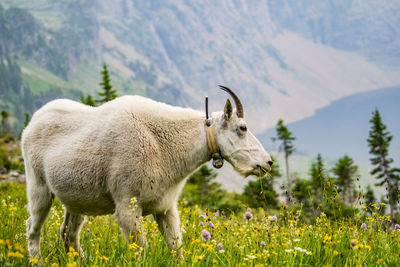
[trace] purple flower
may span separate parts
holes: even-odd
[[[215,227],[215,225],[210,221],[208,225],[210,228],[214,229]]]
[[[247,211],[251,212],[252,209],[250,208],[248,208]]]
[[[354,247],[356,245],[356,241],[353,239],[351,239],[350,244]]]
[[[361,228],[365,230],[367,229],[367,225],[364,223],[362,223]]]
[[[277,222],[277,217],[276,216],[272,216],[271,219],[271,221],[275,222],[276,220]]]
[[[253,218],[252,214],[250,212],[246,212],[245,215],[245,219],[250,220]]]
[[[205,227],[203,222],[201,222],[198,224],[204,228]]]
[[[261,241],[260,244],[260,246],[264,248],[265,246],[266,248],[266,243],[263,241]]]
[[[208,233],[208,231],[204,229],[203,231],[202,229],[202,238],[206,241],[210,240],[211,239],[211,235],[209,231]]]
[[[219,215],[219,211],[216,211],[214,214],[215,217],[218,217]]]
[[[396,224],[394,228],[395,230],[399,230],[400,229],[400,225],[398,224]]]
[[[223,244],[222,243],[218,243],[217,246],[218,249],[221,250],[223,249]]]
[[[204,218],[208,215],[204,214],[199,215],[200,218]]]

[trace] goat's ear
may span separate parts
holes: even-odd
[[[224,109],[224,116],[226,121],[228,121],[231,117],[233,112],[233,108],[231,103],[229,99],[227,99]]]

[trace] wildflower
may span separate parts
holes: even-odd
[[[219,215],[219,211],[216,211],[214,214],[215,217],[218,217]]]
[[[139,244],[138,246],[137,244],[133,242],[133,244],[132,242],[129,246],[129,249],[133,250],[137,250],[135,249],[139,248]]]
[[[60,265],[57,263],[53,263],[52,262],[51,267],[58,267]]]
[[[204,228],[205,227],[203,222],[200,222],[199,225]]]
[[[217,246],[217,247],[219,250],[223,249],[223,244],[222,243],[218,243]]]
[[[108,257],[104,256],[99,256],[100,261],[101,260],[107,261],[110,259]]]
[[[248,208],[247,211],[251,212],[252,209],[250,208]]]
[[[250,220],[254,217],[252,215],[249,211],[245,213],[245,219]]]
[[[271,219],[271,221],[275,222],[276,220],[277,222],[277,217],[276,216],[272,216]]]
[[[377,262],[377,264],[379,264],[383,263],[383,259],[378,259]]]
[[[200,256],[196,256],[194,260],[195,263],[200,261],[204,259],[204,255],[198,255]]]
[[[192,241],[191,244],[192,245],[199,243],[201,241],[198,239],[196,239]]]
[[[214,229],[215,228],[214,224],[210,221],[208,225],[210,228]]]
[[[364,223],[362,223],[361,228],[365,230],[367,229],[367,225]]]
[[[206,214],[202,214],[198,216],[201,218],[206,218],[208,216]]]
[[[20,259],[24,258],[24,255],[18,252],[8,252],[7,256],[8,254],[8,257],[22,258]]]
[[[191,255],[192,253],[192,252],[188,250],[184,250],[184,254],[187,255]]]
[[[202,238],[206,241],[210,240],[211,239],[211,235],[209,231],[208,233],[208,231],[204,229],[202,232]]]
[[[354,247],[356,244],[358,240],[356,239],[351,239],[350,244]]]
[[[396,224],[394,228],[395,230],[399,230],[400,229],[400,225],[398,224]]]
[[[263,241],[261,241],[260,244],[260,246],[264,248],[265,246],[266,248],[266,243]]]
[[[33,259],[30,259],[30,262],[33,264],[37,264],[39,260],[35,258],[31,258]]]
[[[292,252],[292,249],[285,249],[285,251],[289,253]]]
[[[383,202],[380,203],[381,206],[385,206],[387,204]]]
[[[70,267],[77,267],[77,263],[75,262],[71,262],[73,263],[67,263],[67,265],[65,266]]]

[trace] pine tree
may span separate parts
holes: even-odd
[[[18,139],[21,139],[21,136],[23,131],[29,123],[30,121],[30,114],[26,112],[24,114],[25,119],[24,120],[24,125],[22,129],[20,131],[18,135]]]
[[[326,181],[327,176],[323,161],[321,154],[318,154],[316,160],[311,163],[310,169],[309,173],[311,177],[311,185],[314,196],[320,199],[321,199],[321,197],[322,191]]]
[[[1,120],[1,136],[3,136],[3,137],[9,134],[10,129],[9,124],[9,113],[7,111],[3,110],[0,112]]]
[[[294,148],[293,141],[296,139],[284,124],[282,119],[280,119],[277,124],[277,129],[276,127],[277,135],[277,139],[281,141],[282,141],[282,148],[285,154],[286,174],[288,186],[288,191],[290,191],[292,187],[292,180],[290,176],[289,165],[289,156],[293,153],[295,149]],[[287,191],[287,202],[290,203],[290,197],[291,193]]]
[[[112,100],[116,98],[117,97],[115,88],[113,89],[110,83],[110,76],[106,64],[103,65],[103,69],[101,72],[102,78],[102,82],[99,84],[102,86],[103,92],[98,93],[99,96],[103,98],[97,101],[100,103],[104,103]]]
[[[353,159],[348,156],[349,155],[345,155],[341,158],[340,158],[332,170],[333,173],[336,177],[336,184],[342,194],[343,202],[348,204],[352,204],[354,197],[354,179],[357,174],[358,170],[358,166],[355,165]]]
[[[374,175],[380,182],[375,185],[380,186],[386,184],[386,188],[388,193],[387,196],[390,208],[390,216],[393,224],[395,217],[395,203],[394,194],[398,191],[394,187],[396,184],[395,180],[398,179],[398,169],[393,169],[389,166],[393,161],[393,159],[389,157],[389,147],[392,137],[386,129],[386,125],[382,122],[382,118],[377,108],[376,110],[372,112],[372,118],[370,121],[371,125],[371,129],[369,132],[368,144],[370,148],[370,154],[373,156],[370,158],[371,164],[375,166],[371,171],[371,175]]]
[[[275,159],[271,159],[275,162],[271,169],[270,173],[266,176],[253,181],[251,179],[247,184],[244,189],[243,195],[244,199],[250,207],[257,208],[257,207],[270,208],[277,208],[278,204],[278,195],[274,188],[274,183],[275,179],[281,177],[281,174],[279,170],[279,165],[277,164]]]
[[[91,94],[87,94],[85,95],[87,96],[81,95],[81,103],[91,106],[96,106],[96,101],[92,95]]]
[[[182,196],[188,201],[190,205],[199,204],[203,206],[211,207],[215,205],[223,196],[223,191],[220,184],[214,181],[218,174],[214,170],[209,168],[205,163],[202,167],[189,178]]]

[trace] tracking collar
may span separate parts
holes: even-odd
[[[205,130],[208,147],[210,151],[211,155],[212,163],[213,167],[218,169],[222,167],[224,162],[223,158],[219,149],[216,138],[215,131],[208,114],[208,97],[206,97],[205,100],[206,111]]]

